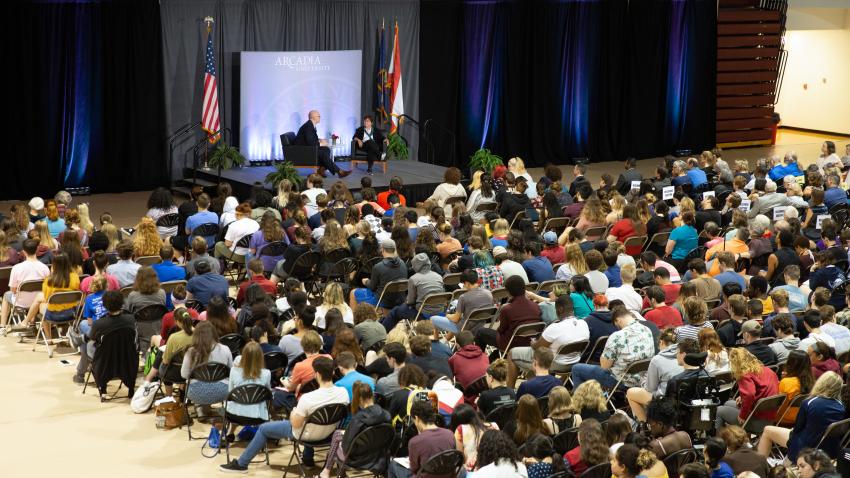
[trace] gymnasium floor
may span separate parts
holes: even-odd
[[[4,385],[0,400],[0,427],[4,438],[0,443],[0,455],[3,459],[3,476],[9,477],[62,475],[96,477],[112,477],[117,474],[127,477],[143,477],[152,472],[168,470],[166,475],[195,477],[217,472],[217,466],[225,461],[223,456],[212,459],[203,458],[200,453],[202,440],[188,442],[185,430],[160,431],[155,428],[153,412],[137,416],[131,412],[126,399],[101,404],[95,394],[80,395],[82,387],[72,383],[73,367],[60,365],[61,357],[48,358],[42,346],[34,353],[30,344],[20,344],[11,336],[0,339],[0,382]],[[121,194],[104,194],[74,199],[90,203],[93,220],[108,210],[120,226],[131,226],[144,214],[147,191]],[[730,150],[724,155],[728,159],[746,158],[752,161],[760,157],[789,150],[796,150],[803,166],[815,161],[824,136],[782,131],[779,138],[780,146]],[[290,447],[283,446],[271,452],[271,466],[251,465],[251,477],[279,477],[289,457]],[[620,174],[621,162],[590,164],[589,176],[595,184],[603,172]],[[641,160],[638,168],[646,175],[654,170],[658,160]],[[197,425],[197,432],[208,433],[209,425]],[[847,142],[846,138],[837,140],[840,154]],[[11,202],[2,202],[0,210],[7,211]],[[542,173],[542,167],[530,170],[536,176]],[[63,357],[76,365],[77,356]],[[564,173],[570,174],[570,166],[563,166]]]

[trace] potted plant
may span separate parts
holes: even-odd
[[[219,177],[222,169],[229,169],[235,166],[242,166],[247,162],[246,158],[241,154],[237,148],[227,144],[221,140],[209,156],[207,162],[209,166],[218,170]]]
[[[391,133],[388,137],[388,143],[386,149],[387,159],[407,160],[409,157],[409,149],[406,140],[397,133]]]
[[[294,166],[291,161],[285,161],[274,164],[275,171],[270,172],[266,177],[264,181],[271,184],[273,188],[276,188],[281,181],[285,179],[290,181],[293,185],[300,186],[303,180]]]
[[[489,149],[481,148],[472,155],[469,160],[469,168],[471,172],[479,169],[491,174],[494,168],[499,165],[503,165],[503,161],[501,157],[491,152]]]

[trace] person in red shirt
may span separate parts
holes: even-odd
[[[637,207],[631,204],[627,204],[623,209],[623,218],[616,222],[610,230],[607,238],[609,242],[617,242],[625,243],[626,239],[637,236],[646,236],[646,226],[641,220],[639,216]],[[636,244],[626,247],[626,254],[634,257],[640,255],[643,244]]]
[[[653,308],[644,314],[645,319],[655,323],[660,330],[669,327],[677,327],[683,325],[683,321],[680,313],[677,309],[666,304],[665,299],[666,299],[664,290],[657,285],[649,287],[646,291],[646,297]]]
[[[474,335],[469,331],[463,331],[457,337],[457,344],[461,348],[448,359],[448,362],[456,381],[466,388],[476,380],[485,376],[489,363],[488,357],[474,341]],[[467,401],[475,399],[475,397],[465,397]]]
[[[389,194],[397,194],[401,205],[406,207],[406,198],[401,193],[401,191],[403,186],[401,177],[395,176],[389,181],[389,189],[378,194],[377,197],[377,203],[385,210],[392,209],[388,201]]]
[[[727,424],[734,425],[740,425],[746,421],[758,400],[778,394],[779,381],[775,373],[761,362],[745,348],[741,347],[731,348],[729,353],[730,369],[738,384],[739,390],[739,396],[738,403],[731,401],[718,407],[715,425],[718,430]],[[769,410],[753,415],[753,427],[762,428],[758,425],[772,424],[775,418],[776,410]]]
[[[502,306],[499,312],[499,324],[496,330],[486,327],[482,327],[477,330],[476,343],[480,344],[495,346],[501,351],[505,352],[516,328],[523,324],[538,322],[542,324],[540,307],[526,297],[524,279],[517,274],[509,277],[504,281],[504,285],[510,296],[508,303]],[[517,337],[511,342],[511,346],[529,346],[531,337]]]
[[[265,278],[263,269],[263,262],[258,258],[248,261],[247,270],[250,275],[250,279],[241,283],[236,297],[237,305],[241,307],[244,302],[247,289],[251,284],[257,284],[268,294],[274,296],[277,290],[276,284]]]
[[[548,231],[543,234],[544,248],[540,253],[540,255],[548,259],[553,264],[559,264],[565,262],[565,248],[558,244],[558,235],[553,231]]]
[[[677,299],[681,288],[681,284],[673,284],[670,280],[670,274],[668,270],[661,267],[659,267],[652,271],[655,281],[655,285],[659,286],[664,292],[666,305],[672,305]],[[643,308],[651,308],[648,297],[644,297]]]
[[[174,312],[178,309],[185,308],[185,302],[187,293],[184,285],[177,285],[172,292],[172,301],[174,308],[163,316],[161,323],[161,330],[159,344],[160,347],[165,346],[171,332],[180,330],[175,321]],[[197,322],[199,318],[199,314],[195,309],[186,309],[193,321]],[[153,339],[151,343],[157,343]]]

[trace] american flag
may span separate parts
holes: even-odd
[[[208,38],[205,59],[204,92],[201,126],[208,134],[210,143],[216,142],[220,136],[218,133],[220,127],[217,86],[215,64],[215,58],[213,48],[213,43],[211,33],[211,29],[208,29]]]

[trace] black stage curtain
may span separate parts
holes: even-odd
[[[422,1],[420,90],[422,114],[456,133],[456,164],[463,167],[474,150],[484,146],[506,157],[521,155],[530,166],[567,163],[580,156],[596,161],[619,160],[629,156],[646,157],[662,155],[681,149],[701,150],[714,145],[715,3],[708,0],[653,0],[639,3],[623,0],[497,1]],[[437,151],[451,141],[449,135],[433,135]],[[451,155],[436,155],[437,163],[452,165]]]
[[[167,131],[174,132],[182,126],[199,121],[203,97],[203,49],[208,38],[203,18],[211,15],[216,19],[213,32],[219,85],[219,110],[223,128],[232,128],[234,141],[238,146],[239,124],[239,80],[238,57],[240,51],[285,51],[362,50],[361,106],[363,114],[372,113],[375,107],[378,42],[378,29],[385,23],[388,58],[392,47],[393,22],[398,21],[404,91],[405,113],[418,120],[419,114],[419,17],[419,0],[162,0],[163,53],[165,61],[164,73],[166,93]],[[173,169],[178,174],[185,161],[191,166],[191,154],[185,154],[189,147],[203,137],[199,134],[177,145]],[[416,155],[419,129],[408,121],[399,128]]]
[[[164,131],[164,105],[159,7],[157,0],[138,1],[60,2],[21,2],[12,4],[13,14],[5,29],[6,44],[13,59],[10,70],[11,87],[7,94],[13,113],[12,158],[6,162],[11,180],[0,194],[3,198],[27,198],[36,194],[49,197],[64,187],[90,186],[93,192],[115,192],[148,189],[162,184],[165,178]]]

